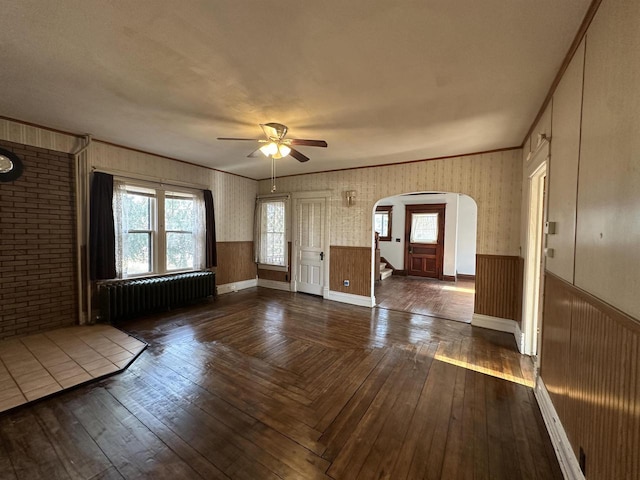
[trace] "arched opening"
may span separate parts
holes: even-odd
[[[373,246],[372,288],[378,308],[401,311],[470,323],[472,319],[475,293],[475,268],[477,225],[477,205],[474,199],[465,194],[444,192],[410,192],[380,199],[373,207]]]

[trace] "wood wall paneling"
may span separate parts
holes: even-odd
[[[332,245],[330,248],[330,290],[340,292],[364,296],[371,296],[371,247],[359,247],[337,246]],[[347,288],[343,284],[343,280],[349,280],[350,284]]]
[[[640,324],[637,319],[632,318],[547,271],[541,359],[541,374],[576,456],[582,447],[586,455],[586,478],[640,479],[640,367]]]
[[[521,315],[522,282],[523,262],[522,258],[517,256],[485,255],[477,254],[476,259],[476,275],[474,312],[480,314],[501,318],[520,321]]]
[[[242,242],[217,242],[217,249],[218,265],[216,269],[216,284],[220,285],[247,280],[255,279],[257,274],[256,264],[254,263],[253,248],[253,242],[247,241]]]

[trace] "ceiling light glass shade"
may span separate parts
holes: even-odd
[[[287,145],[281,144],[278,148],[280,156],[282,157],[286,157],[290,152],[291,150]]]
[[[264,155],[268,157],[274,155],[279,152],[278,151],[278,146],[275,142],[271,142],[267,144],[266,144],[261,147],[260,146],[260,150]]]

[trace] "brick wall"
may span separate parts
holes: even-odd
[[[75,274],[75,232],[74,167],[71,155],[40,148],[27,146],[0,140],[0,147],[14,152],[23,160],[24,173],[17,181],[0,184],[0,339],[57,327],[75,324],[77,319],[77,296]]]

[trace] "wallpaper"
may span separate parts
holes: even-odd
[[[257,181],[222,172],[187,164],[162,157],[128,150],[99,142],[95,142],[90,149],[89,160],[91,166],[151,176],[168,181],[172,180],[192,185],[196,187],[212,189],[216,216],[216,233],[218,242],[237,241],[253,241],[253,222],[254,204],[257,193]]]
[[[79,148],[81,141],[78,137],[50,131],[33,126],[5,119],[0,118],[0,139],[32,146],[63,152],[70,153]]]
[[[519,148],[507,151],[402,164],[278,178],[276,184],[279,192],[295,192],[319,190],[328,190],[332,191],[330,236],[332,245],[353,246],[370,246],[372,242],[372,221],[374,204],[382,198],[405,193],[422,192],[442,192],[463,193],[473,198],[478,206],[477,254],[518,255],[520,242],[520,218],[522,175],[522,152]],[[346,205],[345,194],[347,190],[356,190],[356,204],[350,207]],[[260,194],[269,193],[270,180],[262,180],[259,184]]]
[[[124,176],[128,173],[151,177],[159,180],[176,181],[197,187],[211,189],[214,195],[214,203],[216,210],[216,224],[217,238],[218,242],[235,241],[253,241],[253,220],[254,204],[257,193],[257,181],[246,178],[184,163],[158,156],[139,152],[94,141],[87,152],[88,171],[93,167],[119,172]],[[78,150],[83,142],[80,138],[0,118],[0,139],[65,152],[73,152]]]

